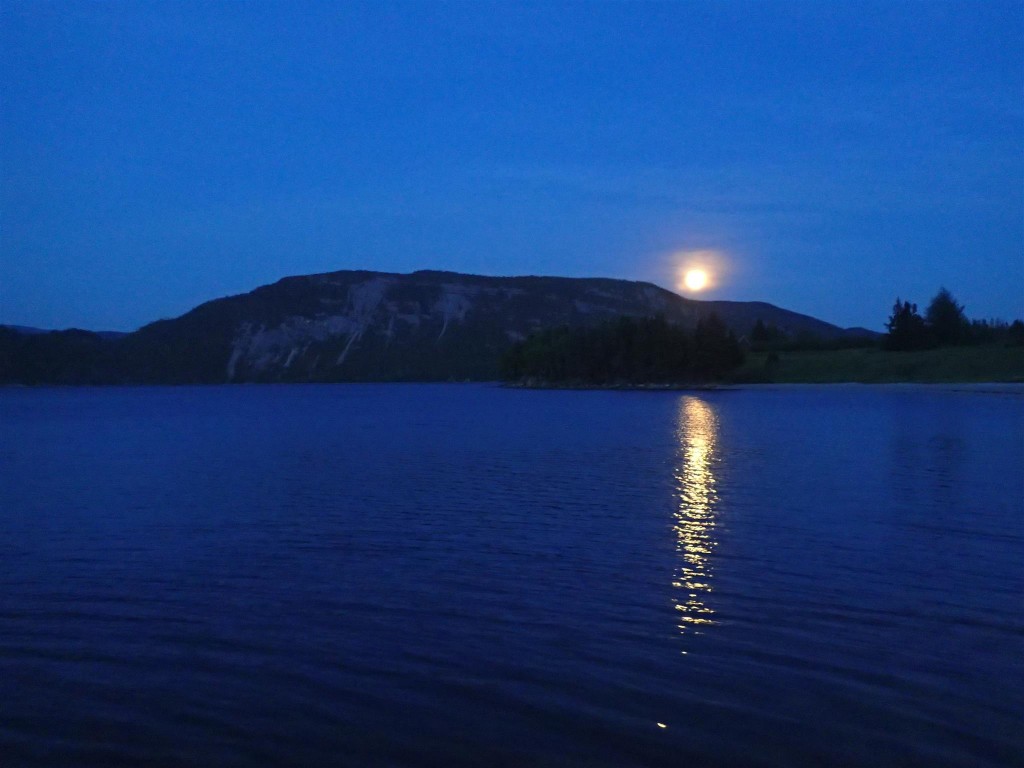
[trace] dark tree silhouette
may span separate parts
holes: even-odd
[[[917,305],[897,298],[893,308],[892,314],[886,324],[888,334],[884,341],[884,348],[891,350],[907,350],[920,349],[930,345],[930,338],[924,320],[918,312]]]
[[[713,315],[700,321],[693,332],[669,323],[662,316],[638,319],[623,317],[595,327],[571,329],[564,327],[542,331],[510,349],[503,359],[503,375],[509,380],[534,379],[551,383],[611,384],[634,384],[713,380],[723,376],[743,362],[743,353],[737,340],[720,319]]]
[[[751,330],[749,336],[749,341],[752,349],[757,350],[764,350],[779,345],[786,340],[786,336],[777,326],[770,324],[766,324],[759,318]]]
[[[1006,342],[1007,346],[1024,346],[1024,322],[1017,318],[1008,327],[1006,333]]]
[[[941,345],[959,344],[966,340],[969,324],[965,315],[963,306],[957,303],[954,296],[943,286],[929,304],[925,314],[925,321],[936,342]]]
[[[719,317],[713,313],[698,321],[694,333],[694,368],[698,373],[711,378],[719,378],[742,363],[743,355],[736,338]]]

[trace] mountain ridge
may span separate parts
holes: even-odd
[[[789,336],[812,335],[826,340],[864,334],[762,302],[703,301],[686,298],[651,283],[597,277],[487,276],[426,269],[406,274],[361,270],[343,270],[286,277],[248,292],[203,302],[179,317],[154,321],[127,335],[112,339],[77,331],[22,335],[20,346],[7,329],[0,337],[0,381],[83,383],[219,383],[293,381],[488,380],[497,379],[500,357],[509,346],[546,327],[593,325],[614,317],[663,315],[671,323],[692,328],[700,318],[715,313],[739,336],[746,335],[758,320],[773,325]],[[32,367],[33,354],[45,359],[46,346],[59,346],[63,352],[49,351],[49,368],[27,375],[18,368]],[[73,354],[76,343],[85,351],[72,369],[60,371],[60,354]]]

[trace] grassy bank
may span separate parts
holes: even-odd
[[[777,359],[766,353],[749,353],[744,364],[734,374],[735,382],[810,383],[830,383],[847,382],[880,383],[911,382],[922,383],[1009,382],[1024,382],[1024,347],[993,346],[953,347],[901,352],[886,351],[875,348],[866,348],[820,351],[777,352]]]

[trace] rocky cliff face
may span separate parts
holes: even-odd
[[[607,279],[540,277],[488,277],[429,271],[404,274],[346,271],[284,279],[246,294],[211,301],[178,318],[153,323],[116,342],[118,363],[107,379],[154,382],[227,382],[494,379],[502,353],[513,343],[542,328],[593,324],[612,317],[663,315],[671,322],[691,327],[702,316],[715,311],[738,335],[746,334],[759,318],[792,334],[812,333],[827,339],[843,335],[843,329],[764,303],[691,301],[651,284]]]

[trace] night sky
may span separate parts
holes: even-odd
[[[538,274],[642,279],[677,289],[677,268],[693,259],[714,262],[715,285],[700,297],[767,301],[845,326],[881,327],[897,295],[924,304],[944,284],[975,318],[1024,316],[1024,2],[993,2],[607,3],[51,3],[4,0],[0,8],[0,323],[123,330],[291,275],[346,269],[405,271],[428,268],[497,275]]]

